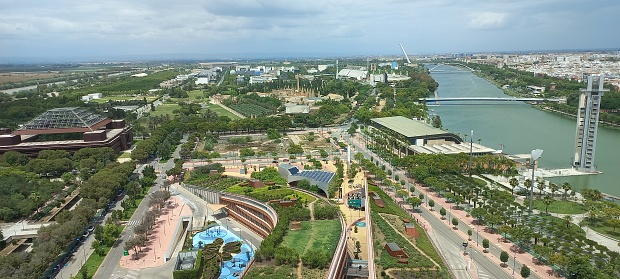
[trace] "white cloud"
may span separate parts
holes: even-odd
[[[495,0],[491,1],[469,0],[391,0],[382,2],[374,0],[342,0],[338,1],[316,0],[188,0],[173,2],[161,0],[117,0],[95,1],[71,0],[0,0],[2,10],[0,18],[0,56],[29,56],[34,46],[55,45],[55,49],[37,48],[38,55],[71,55],[78,53],[118,52],[122,54],[147,53],[222,53],[273,52],[273,49],[284,50],[289,47],[298,48],[288,51],[364,54],[400,53],[399,42],[413,54],[437,52],[532,49],[532,45],[524,42],[537,41],[536,49],[572,48],[569,44],[547,39],[567,30],[575,34],[598,29],[607,40],[591,42],[604,45],[591,45],[592,48],[620,45],[620,37],[603,35],[613,33],[612,27],[620,25],[620,17],[615,16],[620,10],[620,0],[599,0],[596,6],[583,4],[583,0]]]
[[[476,13],[471,16],[472,17],[468,23],[467,26],[474,29],[497,29],[502,28],[506,25],[508,14],[499,12],[479,12],[481,13]]]

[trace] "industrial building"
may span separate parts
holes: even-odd
[[[478,155],[491,154],[496,152],[496,150],[475,143],[465,142],[457,135],[431,126],[425,123],[407,118],[402,116],[394,116],[394,117],[372,118],[369,127],[371,132],[378,130],[377,134],[384,134],[387,136],[396,137],[407,148],[402,148],[402,153],[409,154],[409,153],[440,154],[448,154],[469,153],[471,148],[472,155]],[[373,139],[366,139],[370,141]]]
[[[112,147],[116,152],[129,149],[133,139],[131,127],[127,126],[124,120],[113,120],[91,112],[84,108],[69,107],[52,109],[47,111],[15,131],[5,128],[0,130],[0,154],[10,151],[16,151],[31,156],[35,156],[42,150],[66,150],[72,153],[82,148],[91,147]],[[64,140],[54,140],[55,137]]]

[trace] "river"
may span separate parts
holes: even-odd
[[[480,144],[496,149],[500,149],[500,144],[504,146],[504,152],[508,154],[529,154],[532,149],[543,149],[544,153],[539,162],[540,167],[548,169],[570,168],[573,157],[576,126],[576,120],[574,119],[539,110],[523,102],[488,102],[484,103],[462,102],[445,102],[437,106],[429,106],[429,110],[441,117],[443,127],[449,131],[470,137],[470,130],[474,131],[474,141],[481,140]],[[558,183],[569,182],[574,189],[591,188],[616,196],[620,196],[620,188],[618,184],[620,180],[620,148],[617,148],[620,137],[620,131],[599,126],[595,156],[595,165],[602,174],[553,178],[549,180]],[[438,97],[509,97],[503,91],[491,83],[477,76],[466,69],[443,65],[430,74],[439,84],[437,92]],[[429,65],[430,69],[435,65]]]

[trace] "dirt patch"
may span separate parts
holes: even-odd
[[[52,73],[45,72],[37,73],[26,73],[20,72],[18,73],[15,72],[11,73],[4,73],[0,74],[0,84],[15,82],[22,82],[31,80],[42,79],[48,79],[65,76],[68,74]]]

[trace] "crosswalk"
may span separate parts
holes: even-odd
[[[115,274],[110,277],[110,279],[135,279],[139,278],[139,275],[140,271],[138,270],[129,270],[127,274],[128,275],[119,275]]]
[[[125,225],[128,227],[138,226],[141,222],[141,220],[132,220],[134,221],[130,221]]]
[[[488,274],[482,269],[478,269],[477,271],[478,279],[492,279],[492,276]]]

